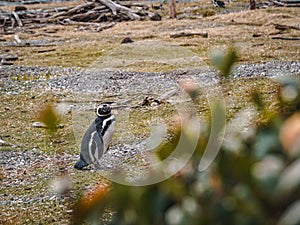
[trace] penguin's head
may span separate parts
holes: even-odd
[[[111,108],[109,104],[104,103],[99,105],[98,106],[97,108],[96,111],[97,116],[107,116],[111,114]]]

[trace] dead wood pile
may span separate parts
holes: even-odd
[[[269,0],[270,4],[275,6],[288,7],[300,7],[300,0]]]
[[[23,6],[16,6],[13,12],[7,12],[0,9],[0,30],[13,30],[13,28],[19,27],[38,26],[50,24],[61,24],[65,25],[69,24],[93,26],[97,27],[97,31],[107,28],[112,27],[116,22],[134,20],[161,20],[161,16],[157,13],[149,11],[150,7],[144,4],[115,2],[111,0],[94,0],[92,1],[87,1],[82,4],[70,7],[62,7],[50,9],[27,10],[27,8]]]
[[[256,1],[256,8],[260,8],[277,7],[300,7],[300,0],[267,0],[265,1],[261,1],[263,2]]]

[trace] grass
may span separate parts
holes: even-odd
[[[23,203],[14,203],[14,205],[6,205],[2,207],[5,212],[4,218],[7,224],[22,224],[25,222],[28,224],[45,224],[49,223],[54,224],[67,224],[71,216],[73,203],[85,192],[90,191],[93,187],[107,183],[100,174],[91,172],[78,172],[73,170],[74,159],[67,156],[65,164],[61,166],[60,162],[66,153],[74,156],[78,155],[79,149],[75,142],[73,134],[72,119],[71,115],[67,114],[61,117],[61,121],[64,127],[58,130],[56,134],[49,136],[46,130],[32,127],[32,124],[35,120],[37,112],[42,104],[50,99],[55,102],[61,100],[60,97],[53,96],[53,94],[30,92],[25,92],[16,96],[15,95],[1,94],[0,99],[2,103],[2,108],[0,120],[2,121],[1,132],[4,140],[18,145],[18,147],[11,149],[6,149],[6,151],[30,151],[39,152],[47,157],[53,158],[57,158],[58,162],[50,163],[51,167],[46,164],[42,164],[33,169],[22,169],[17,177],[13,178],[18,180],[20,179],[28,181],[21,185],[2,187],[0,192],[19,197],[23,196],[26,199],[38,199],[29,204]],[[271,80],[258,78],[240,78],[222,83],[222,87],[227,106],[227,117],[228,121],[233,117],[241,110],[248,107],[253,107],[250,94],[254,91],[258,91],[262,96],[270,110],[276,109],[277,84]],[[152,120],[158,118],[168,125],[168,132],[171,136],[176,133],[176,119],[177,113],[173,106],[168,104],[161,104],[157,110],[147,107],[132,109],[125,123],[121,123],[117,125],[116,133],[113,140],[113,145],[121,144],[124,142],[136,141],[136,139],[130,139],[126,140],[127,137],[134,137],[140,140],[147,138],[150,134],[149,125],[156,121]],[[50,193],[49,185],[54,177],[61,176],[60,169],[63,166],[66,170],[68,175],[73,182],[73,186],[69,194],[61,198],[55,198],[52,200],[41,201],[43,193]],[[199,117],[204,119],[209,117],[210,111],[204,95],[200,95],[196,106]],[[135,157],[135,161],[129,160],[127,163],[139,165],[139,158]],[[263,114],[253,120],[253,123],[263,120]],[[122,118],[117,117],[118,121],[122,121]],[[1,146],[1,151],[5,150]],[[26,213],[23,212],[25,207]]]
[[[40,149],[48,153],[52,147],[57,152],[62,152],[62,149],[65,149],[65,145],[68,145],[71,138],[71,125],[64,126],[64,130],[59,129],[55,135],[50,138],[46,130],[42,129],[33,128],[33,122],[37,121],[37,113],[42,108],[43,104],[51,99],[51,94],[29,91],[16,95],[4,94],[0,95],[2,106],[1,114],[0,118],[2,122],[2,126],[1,133],[4,137],[5,141],[16,145],[20,148],[25,150]],[[62,123],[64,124],[68,118],[62,118]],[[49,143],[53,145],[50,149]]]

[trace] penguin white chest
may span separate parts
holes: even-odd
[[[110,117],[104,120],[103,119],[102,130],[103,145],[104,153],[108,150],[109,145],[112,139],[114,132],[115,121],[115,117],[112,114]]]

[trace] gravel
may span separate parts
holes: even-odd
[[[248,64],[237,66],[233,73],[233,77],[235,78],[242,77],[249,77],[253,76],[264,77],[269,77],[273,78],[279,76],[284,76],[300,74],[300,62],[278,62],[274,61],[272,62],[268,62],[260,64]]]
[[[17,204],[18,203],[29,203],[37,201],[41,201],[46,199],[50,199],[56,194],[51,191],[47,185],[47,182],[54,177],[57,170],[56,163],[63,159],[64,159],[66,163],[70,162],[74,157],[70,155],[47,155],[40,153],[32,151],[26,151],[22,152],[18,151],[0,151],[0,163],[2,166],[2,176],[4,177],[1,184],[2,188],[8,189],[15,190],[15,188],[22,190],[24,187],[27,191],[33,188],[36,184],[42,180],[44,180],[46,183],[43,188],[37,195],[31,196],[26,194],[18,195],[15,193],[1,193],[2,197],[0,202],[0,206]],[[42,173],[35,170],[41,168],[46,171]]]
[[[218,79],[216,71],[210,68],[205,67],[190,71],[180,70],[167,73],[153,73],[131,72],[102,70],[75,68],[45,67],[2,66],[0,66],[0,92],[13,92],[16,94],[24,90],[32,90],[43,89],[47,91],[77,93],[85,94],[92,93],[99,93],[109,95],[119,95],[161,93],[176,88],[178,79],[196,77],[199,82],[207,83],[216,82]],[[232,78],[247,77],[266,77],[273,78],[277,76],[290,75],[295,75],[300,74],[300,62],[285,62],[273,61],[260,64],[243,64],[235,67],[232,74]],[[16,78],[24,82],[15,82]]]

